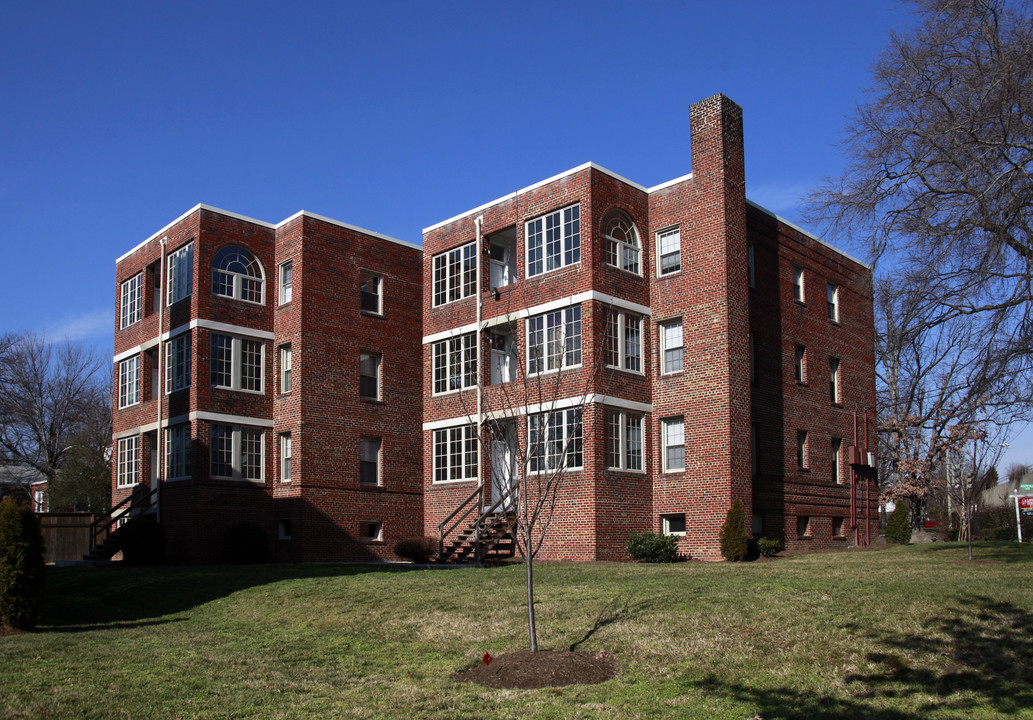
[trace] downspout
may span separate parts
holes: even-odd
[[[855,546],[859,546],[859,530],[856,520],[856,466],[853,464],[850,465],[850,523],[855,532]],[[856,410],[853,413],[853,443],[855,450],[855,454],[858,453],[857,415]]]
[[[866,546],[870,544],[870,517],[871,513],[870,502],[870,498],[871,478],[866,474],[865,481],[865,515],[866,537]],[[865,443],[866,453],[868,452],[869,444],[869,424],[868,413],[866,409],[865,414]]]
[[[477,378],[476,387],[476,431],[478,440],[477,445],[477,474],[479,494],[478,518],[484,511],[483,447],[482,408],[483,395],[482,334],[482,254],[482,234],[483,214],[475,218],[476,239],[475,250],[476,281],[475,286],[476,299],[475,340],[476,353],[475,358]],[[480,523],[478,523],[477,532],[475,539],[476,559],[478,566],[481,560]]]
[[[163,237],[159,240],[160,246],[159,280],[162,284],[158,296],[159,327],[157,353],[156,351],[158,385],[156,389],[157,405],[157,422],[155,451],[157,455],[157,469],[155,481],[155,508],[157,521],[161,523],[161,486],[164,466],[162,454],[163,442],[162,420],[164,388],[165,380],[162,365],[165,349],[162,340],[164,332],[164,316],[165,298],[167,291],[165,273],[165,266],[167,237]]]

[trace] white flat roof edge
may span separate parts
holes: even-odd
[[[501,197],[423,229],[424,234],[486,209],[502,202],[506,201],[583,170],[591,168],[608,175],[646,193],[650,192],[647,188],[605,168],[593,162],[587,162],[580,165],[525,187]]]
[[[680,183],[692,179],[692,173],[690,173],[673,179],[647,189],[649,193],[652,193]]]
[[[286,219],[274,224],[205,204],[199,203],[191,208],[140,243],[116,259],[116,264],[120,262],[165,233],[172,227],[199,210],[205,210],[275,230],[299,216],[305,216],[316,219],[348,229],[411,248],[422,250],[421,246],[373,231],[303,210],[298,211]]]
[[[871,265],[834,246],[810,232],[804,229],[751,200],[747,199],[747,204],[762,212],[824,246],[835,252],[867,269],[871,270]]]

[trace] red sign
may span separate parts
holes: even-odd
[[[482,658],[483,662],[487,665],[491,663],[493,659],[491,655],[487,652],[486,651]]]
[[[1019,508],[1023,516],[1033,515],[1033,496],[1024,496],[1018,498]]]

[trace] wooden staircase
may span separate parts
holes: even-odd
[[[516,540],[514,534],[516,515],[510,512],[484,514],[466,528],[453,536],[449,543],[442,547],[436,562],[446,564],[465,564],[483,562],[495,562],[513,557],[516,552]]]
[[[123,548],[119,528],[124,521],[143,514],[152,509],[152,503],[157,494],[157,487],[145,493],[134,493],[114,507],[107,513],[96,519],[90,526],[90,550],[82,556],[84,561],[93,563],[108,561]]]

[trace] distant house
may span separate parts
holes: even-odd
[[[1029,473],[1017,479],[1001,483],[984,491],[980,498],[980,505],[987,508],[992,507],[1011,506],[1015,503],[1011,498],[1019,490],[1019,485],[1028,485],[1033,484],[1033,473]]]
[[[44,474],[28,465],[9,465],[0,467],[0,499],[10,496],[14,498],[19,502],[31,501],[34,512],[44,512],[48,511],[47,486],[47,479]]]

